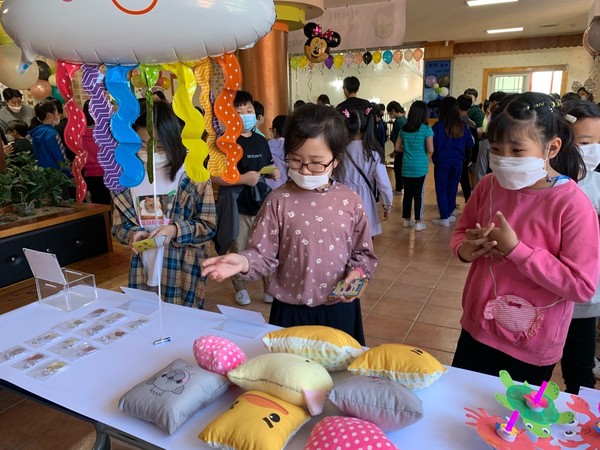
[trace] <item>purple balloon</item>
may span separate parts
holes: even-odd
[[[329,69],[333,66],[334,60],[334,59],[332,55],[328,55],[324,62],[325,66]]]
[[[425,83],[428,87],[432,88],[438,81],[436,76],[434,75],[428,75],[425,79]]]

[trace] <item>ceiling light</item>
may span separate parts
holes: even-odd
[[[514,2],[516,2],[519,0],[465,0],[468,6],[481,6],[495,4]]]
[[[506,33],[515,32],[519,32],[523,31],[523,27],[513,27],[515,28],[495,29],[487,30],[486,32],[489,34]]]

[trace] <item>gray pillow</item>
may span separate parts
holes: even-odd
[[[212,402],[226,391],[230,383],[226,377],[205,370],[182,359],[177,359],[148,379],[134,387],[119,400],[119,409],[126,413],[153,423],[171,435],[196,412]]]
[[[328,396],[329,401],[344,414],[372,422],[384,431],[391,431],[403,428],[416,422],[422,418],[423,414],[422,402],[414,393],[400,384],[387,379],[363,376],[352,376],[342,381],[331,390]]]

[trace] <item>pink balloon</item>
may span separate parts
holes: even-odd
[[[51,95],[52,89],[52,85],[46,80],[38,80],[34,85],[29,88],[30,92],[34,98],[40,100]]]

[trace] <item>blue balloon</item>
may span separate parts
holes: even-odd
[[[393,58],[393,53],[389,50],[385,50],[382,55],[382,59],[386,64],[390,64],[392,62]]]
[[[438,97],[438,93],[432,88],[425,88],[423,96],[423,100],[427,103],[431,101],[436,100]]]

